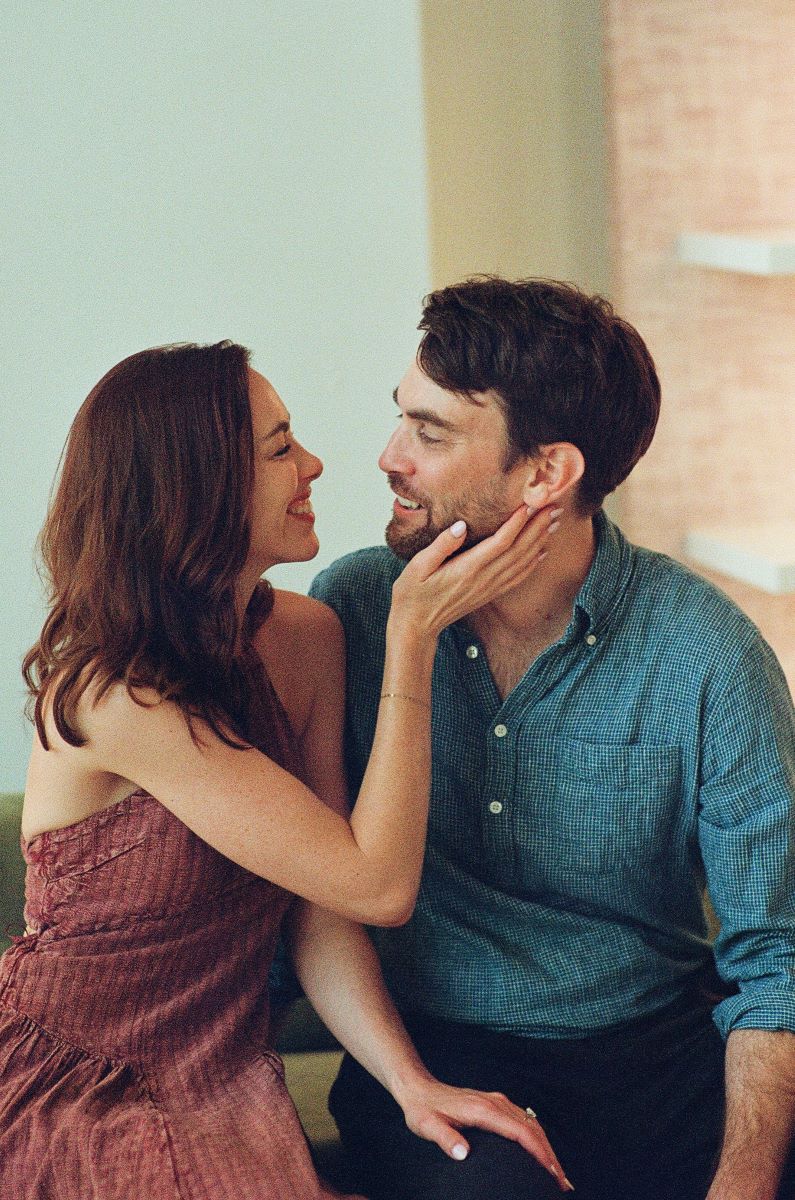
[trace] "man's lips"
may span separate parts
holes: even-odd
[[[395,493],[396,497],[396,503],[406,510],[413,511],[423,507],[420,502],[410,497],[407,497],[399,493]]]
[[[396,498],[393,507],[402,512],[409,512],[416,511],[425,507],[421,501],[412,495],[409,489],[405,489],[402,485],[402,481],[397,476],[389,477],[389,485]]]
[[[393,516],[399,520],[409,520],[419,514],[424,514],[425,510],[421,508],[407,508],[402,505],[398,499],[395,500],[392,507]]]
[[[417,501],[397,493],[393,505],[393,514],[400,519],[406,519],[417,513],[423,513],[427,510]]]

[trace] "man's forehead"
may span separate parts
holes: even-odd
[[[495,411],[501,418],[502,410],[495,392],[464,393],[446,389],[434,381],[415,363],[409,369],[393,392],[394,402],[408,415],[429,416],[433,414],[444,422],[463,428],[481,424],[482,418],[492,419]]]

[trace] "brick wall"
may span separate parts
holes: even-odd
[[[682,265],[673,260],[673,244],[680,231],[776,233],[795,230],[795,4],[790,0],[736,0],[731,4],[685,0],[605,0],[607,100],[612,180],[613,292],[618,309],[642,331],[658,364],[665,405],[655,443],[622,491],[622,523],[631,538],[682,558],[682,538],[688,525],[716,521],[795,520],[795,277],[761,278]],[[753,617],[780,657],[792,687],[795,683],[795,596],[772,596],[714,574],[713,578]]]

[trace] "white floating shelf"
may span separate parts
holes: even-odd
[[[687,533],[684,544],[685,554],[700,564],[774,594],[795,593],[795,523],[773,521],[756,524],[724,524],[696,527]]]
[[[675,253],[678,260],[684,263],[730,271],[768,276],[795,274],[795,233],[778,235],[724,234],[693,232],[679,235],[675,245]]]

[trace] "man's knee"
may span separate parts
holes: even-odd
[[[339,1128],[342,1139],[365,1193],[374,1200],[468,1200],[547,1200],[560,1197],[560,1191],[548,1172],[517,1144],[484,1130],[466,1130],[471,1149],[463,1163],[452,1160],[436,1145],[413,1134],[405,1124],[401,1109],[387,1092],[347,1055],[339,1077],[332,1089],[329,1106]]]

